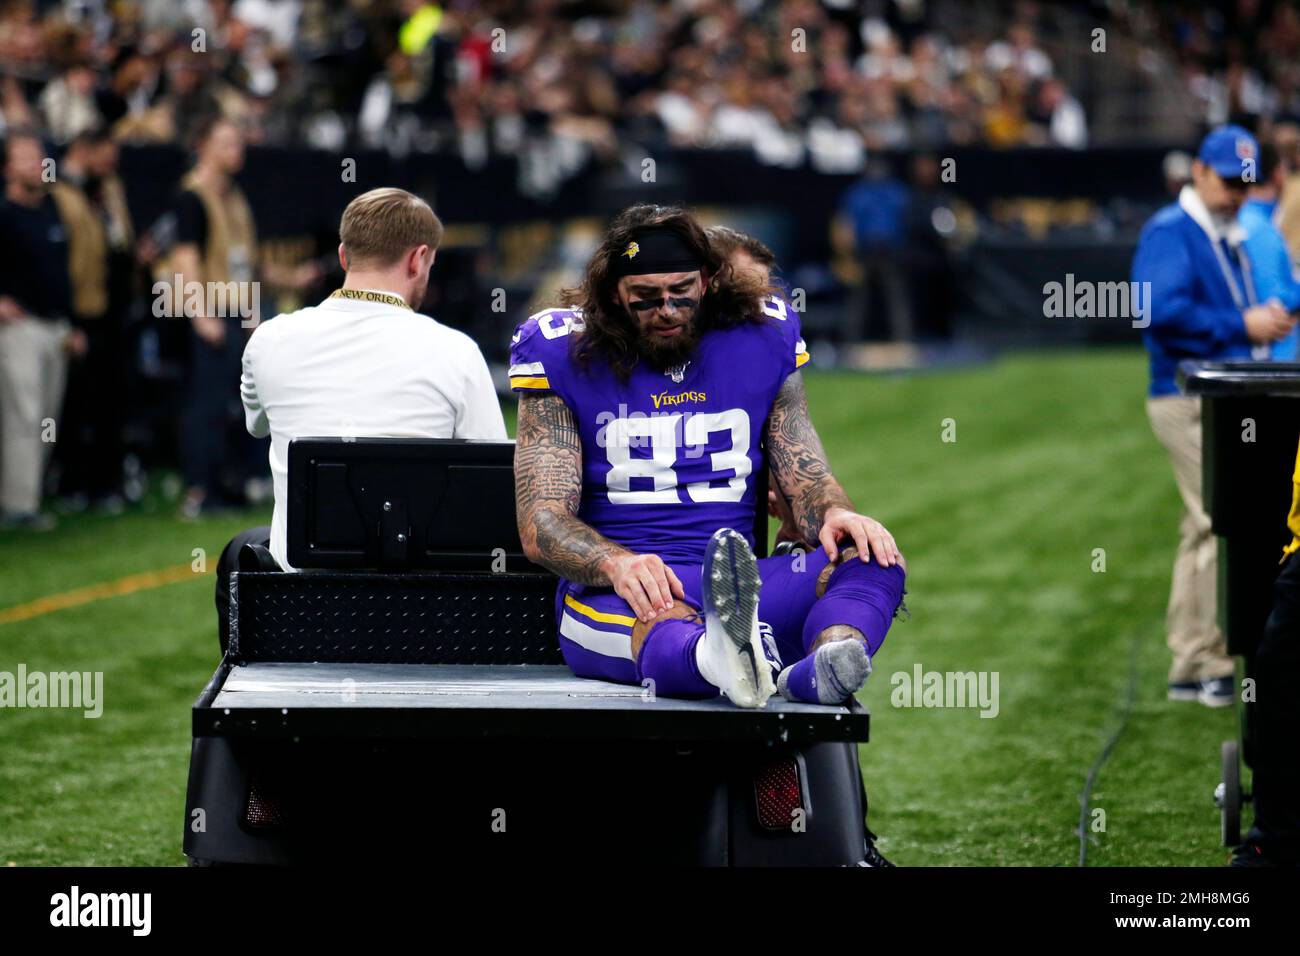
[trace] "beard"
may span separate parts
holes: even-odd
[[[1221,234],[1226,232],[1237,221],[1236,212],[1229,210],[1210,210],[1212,223]]]
[[[637,346],[640,356],[655,368],[662,371],[680,365],[687,360],[697,347],[699,340],[695,315],[684,324],[681,332],[674,336],[666,339],[654,334],[655,328],[665,328],[675,324],[656,320],[639,328]]]

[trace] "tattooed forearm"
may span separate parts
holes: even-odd
[[[588,525],[571,515],[563,513],[552,507],[544,505],[534,509],[533,522],[537,555],[534,560],[560,576],[577,583],[608,586],[612,581],[604,569],[607,558],[627,553],[625,549],[603,537]]]
[[[767,430],[767,446],[771,467],[780,489],[791,501],[791,509],[807,542],[816,542],[827,509],[837,506],[854,511],[852,502],[831,473],[821,441],[811,421],[801,374],[796,372],[787,377],[774,402]]]
[[[581,441],[571,412],[558,395],[522,395],[519,405],[515,467],[517,521],[522,542],[527,557],[573,582],[602,585],[611,583],[602,568],[607,558],[627,552],[576,517],[581,495],[582,470]]]

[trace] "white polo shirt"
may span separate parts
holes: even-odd
[[[288,445],[293,438],[316,436],[489,439],[505,440],[507,435],[498,400],[484,359],[473,339],[426,316],[390,303],[331,297],[320,304],[261,323],[250,338],[243,353],[241,391],[248,431],[255,437],[271,436],[270,465],[274,482],[274,505],[270,549],[280,566],[288,570],[286,533]]]

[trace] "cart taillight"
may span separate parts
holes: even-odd
[[[251,777],[244,815],[244,821],[247,826],[258,829],[272,829],[283,825],[285,816],[282,801],[274,792],[266,786],[266,780],[255,774]]]
[[[791,757],[784,757],[761,768],[756,775],[754,781],[758,821],[763,828],[771,830],[802,830],[801,824],[806,813],[798,763]]]

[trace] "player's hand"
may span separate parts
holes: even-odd
[[[1279,340],[1287,336],[1295,326],[1296,319],[1277,301],[1272,300],[1267,303],[1251,307],[1243,312],[1243,319],[1249,339],[1253,342],[1262,344]]]
[[[214,349],[219,349],[224,344],[226,333],[225,324],[221,318],[210,316],[201,316],[195,315],[191,320],[194,331],[207,345]]]
[[[881,566],[888,567],[900,562],[902,557],[893,537],[883,525],[871,518],[840,507],[831,507],[825,514],[819,534],[819,540],[831,561],[836,561],[839,551],[838,542],[844,538],[851,538],[862,560],[867,561],[872,555]]]
[[[662,611],[673,606],[673,598],[686,599],[683,586],[673,571],[658,555],[627,553],[610,558],[606,571],[616,593],[628,603],[641,620],[649,621]]]

